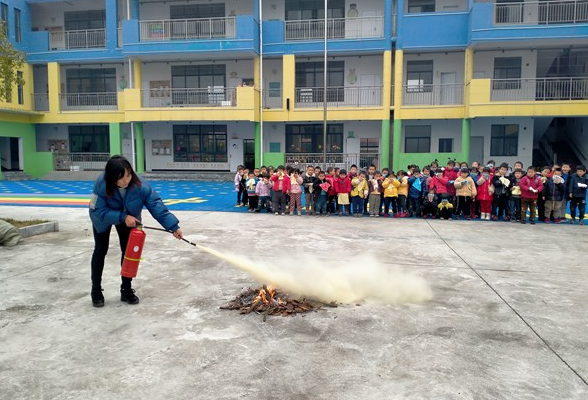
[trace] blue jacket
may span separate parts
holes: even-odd
[[[412,176],[408,179],[409,193],[409,198],[411,198],[415,199],[424,197],[427,194],[426,181],[423,177],[417,178],[413,176]],[[420,181],[420,190],[416,187],[418,186],[417,179]]]
[[[580,198],[585,199],[587,192],[587,188],[582,188],[578,187],[578,183],[588,184],[588,177],[586,174],[581,177],[574,173],[567,182],[567,193],[572,195],[572,197],[576,198]]]
[[[103,173],[97,179],[94,185],[89,212],[90,218],[94,227],[98,233],[106,232],[113,225],[124,223],[125,218],[129,215],[141,220],[141,212],[144,205],[150,213],[166,230],[175,231],[179,228],[179,221],[167,208],[164,204],[160,196],[151,187],[147,182],[141,180],[141,188],[131,184],[127,189],[124,199],[121,196],[118,190],[114,190],[113,197],[108,198],[106,194],[106,186]]]

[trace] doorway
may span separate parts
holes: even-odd
[[[469,159],[470,165],[474,160],[482,164],[484,160],[484,136],[472,136],[470,139],[470,161]]]
[[[440,103],[444,105],[456,104],[456,84],[456,72],[442,72],[441,74]]]
[[[6,137],[2,137],[0,140],[1,171],[22,171],[21,160],[21,138]]]
[[[251,171],[255,168],[255,139],[243,139],[243,163],[245,167]]]

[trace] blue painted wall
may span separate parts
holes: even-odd
[[[405,14],[403,18],[402,49],[433,49],[438,48],[442,49],[461,48],[466,48],[468,43],[469,21],[469,12],[460,12],[458,13],[437,13]]]

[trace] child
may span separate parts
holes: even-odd
[[[476,186],[473,180],[469,175],[469,169],[464,167],[460,171],[460,175],[455,180],[454,185],[456,189],[457,201],[457,208],[456,215],[458,218],[461,213],[467,220],[471,220],[474,216],[474,212],[473,201],[477,194]]]
[[[254,172],[249,172],[247,181],[246,182],[246,187],[248,198],[248,202],[249,206],[248,208],[248,212],[256,212],[258,205],[258,199],[256,191],[257,184],[259,180],[255,176]]]
[[[562,204],[562,208],[560,212],[562,222],[565,222],[566,218],[567,208],[568,203],[570,200],[568,190],[568,181],[571,177],[570,170],[571,172],[571,164],[564,162],[561,167],[562,171],[562,177],[564,181],[564,198]]]
[[[415,216],[416,218],[421,217],[421,203],[425,193],[426,193],[426,188],[425,179],[421,175],[420,169],[417,167],[413,169],[413,175],[408,179],[409,191],[409,217]]]
[[[546,215],[545,212],[545,193],[540,193],[537,199],[538,217],[540,221],[544,221]],[[539,178],[543,186],[543,190],[545,190],[545,186],[547,182],[550,177],[551,171],[550,167],[544,166],[541,170],[541,175]],[[549,216],[546,217],[549,218]]]
[[[584,226],[584,220],[586,200],[586,196],[588,184],[588,179],[586,176],[586,168],[582,165],[576,166],[576,173],[569,180],[567,185],[570,201],[570,212],[573,224],[575,223],[576,211],[577,207],[579,215],[579,224]]]
[[[443,220],[444,219],[448,220],[452,220],[453,205],[451,204],[447,198],[444,198],[438,206],[438,213],[439,219]]]
[[[331,185],[327,180],[324,172],[320,171],[318,175],[318,179],[314,183],[314,188],[313,192],[315,196],[314,201],[315,207],[315,211],[317,216],[322,215],[329,215],[327,207],[327,201],[328,193],[331,187]]]
[[[241,180],[243,176],[243,171],[244,167],[240,164],[237,168],[237,171],[235,177],[234,176],[235,191],[237,194],[237,202],[236,206],[241,208],[241,198],[242,200],[243,191],[241,187]]]
[[[522,178],[519,184],[521,189],[521,223],[525,225],[526,214],[527,208],[530,208],[530,222],[533,226],[535,223],[536,207],[538,194],[544,189],[540,177],[536,176],[535,168],[531,166],[527,170],[527,174]]]
[[[297,208],[298,215],[302,215],[302,211],[301,198],[303,179],[300,175],[300,170],[297,168],[295,168],[290,176],[290,184],[289,197],[290,195],[289,214],[294,216],[294,209]]]
[[[336,214],[338,208],[336,198],[337,200],[337,194],[334,186],[334,182],[337,176],[336,173],[338,172],[334,167],[329,167],[325,176],[326,181],[328,182],[330,186],[327,195],[328,195],[327,200],[327,215]]]
[[[437,212],[437,204],[438,198],[435,194],[434,191],[429,191],[426,197],[423,202],[423,219],[425,219],[430,216],[434,219],[436,218]]]
[[[397,217],[398,215],[398,189],[400,185],[399,181],[396,177],[393,171],[390,171],[389,176],[385,178],[382,184],[384,191],[384,217],[389,217],[390,204],[392,205],[393,215]]]
[[[435,193],[439,199],[448,198],[450,196],[447,189],[449,181],[444,175],[444,171],[438,168],[434,177],[429,178],[429,183],[427,189]]]
[[[355,164],[350,165],[349,178],[351,180],[356,177],[358,176],[357,167]]]
[[[306,215],[310,215],[314,214],[313,203],[313,185],[316,180],[315,171],[314,166],[308,166],[305,174],[303,178],[304,191],[305,195],[305,205]]]
[[[285,211],[286,194],[290,189],[290,181],[289,177],[285,175],[284,166],[281,165],[277,167],[277,172],[272,175],[271,179],[273,183],[273,210],[275,215],[285,215]]]
[[[561,168],[558,167],[553,170],[553,176],[546,180],[542,194],[545,204],[544,222],[549,224],[550,220],[551,214],[553,211],[553,219],[554,223],[558,224],[562,222],[560,213],[565,191],[563,178],[561,176],[562,172]]]
[[[270,191],[272,184],[269,179],[268,175],[264,174],[261,180],[257,183],[255,192],[258,198],[258,207],[257,211],[259,212],[264,208],[268,213],[272,211],[270,205]]]
[[[243,169],[243,173],[241,177],[240,184],[240,190],[242,193],[242,200],[241,206],[245,207],[246,206],[248,205],[248,200],[249,202],[246,184],[247,179],[248,181],[249,174],[249,170],[247,169]]]
[[[337,202],[340,208],[340,216],[349,215],[350,213],[350,207],[349,194],[351,191],[351,182],[349,178],[345,169],[340,169],[338,178],[335,179],[334,184],[337,195]]]
[[[369,202],[368,207],[370,217],[379,217],[380,205],[380,194],[383,192],[382,179],[381,173],[378,171],[374,171],[374,178],[369,181]]]
[[[351,183],[352,183],[351,197],[352,205],[352,212],[355,217],[361,217],[363,213],[364,199],[368,194],[368,186],[367,177],[366,173],[362,171],[359,175],[352,179]]]
[[[511,179],[511,184],[510,189],[511,193],[510,204],[510,208],[511,222],[521,222],[521,196],[520,181],[524,173],[522,169],[515,169],[513,173],[513,177]]]
[[[493,195],[493,187],[491,184],[492,176],[490,167],[484,167],[481,175],[476,182],[477,186],[477,194],[476,198],[480,203],[481,216],[481,220],[490,220],[491,210]]]
[[[399,169],[398,174],[398,179],[399,183],[398,192],[398,213],[394,217],[400,217],[405,218],[407,215],[407,209],[406,204],[407,206],[408,188],[409,190],[408,183],[408,178],[405,171]]]
[[[455,179],[459,176],[459,166],[454,163],[456,162],[449,160],[446,167],[443,173],[443,177],[448,180],[446,184],[447,189],[447,193],[449,197],[451,203],[455,202],[456,190],[454,183]]]
[[[491,218],[497,221],[499,217],[504,216],[504,220],[508,220],[509,216],[509,209],[508,204],[510,191],[509,188],[511,183],[507,176],[508,168],[508,164],[502,163],[498,169],[498,173],[492,178],[492,184],[495,189],[493,197],[492,212]]]

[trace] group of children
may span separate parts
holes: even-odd
[[[525,223],[528,210],[530,223],[535,225],[537,213],[539,221],[559,223],[566,222],[566,211],[569,202],[571,223],[575,223],[577,214],[580,226],[584,224],[584,219],[588,181],[585,166],[579,165],[572,172],[570,164],[554,165],[537,171],[533,166],[523,170],[522,162],[516,162],[512,169],[505,162],[496,167],[494,161],[489,161],[485,167],[476,162],[469,166],[466,162],[458,163],[450,159],[445,167],[440,167],[436,161],[420,169],[417,165],[409,165],[407,170],[392,171],[386,167],[378,172],[373,164],[365,171],[359,171],[354,164],[348,170],[330,167],[324,171],[317,167],[308,166],[304,172],[297,168],[280,166],[276,168],[262,166],[250,171],[239,165],[235,178],[235,188],[238,206],[249,206],[248,212],[272,212],[277,215],[302,215],[302,197],[306,215],[341,215],[404,218],[408,217],[437,218],[446,220],[459,219],[502,220]]]

